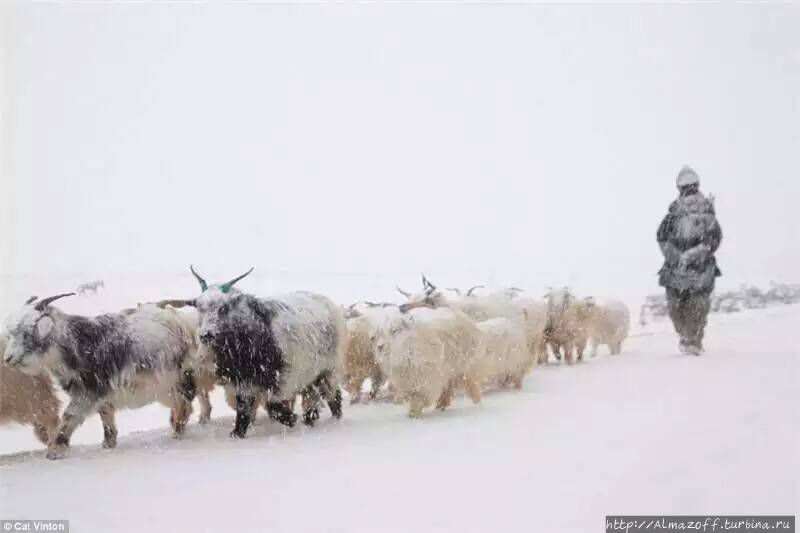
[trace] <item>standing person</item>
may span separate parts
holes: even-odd
[[[715,284],[715,278],[721,275],[714,256],[722,240],[722,230],[716,218],[713,202],[699,191],[699,176],[693,169],[684,165],[677,177],[678,197],[670,206],[657,231],[657,241],[664,257],[664,264],[659,273],[659,284],[665,288],[670,318],[680,338],[679,347],[682,353],[700,355],[703,350],[702,342],[710,305],[710,296]]]

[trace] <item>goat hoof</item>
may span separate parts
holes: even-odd
[[[230,438],[235,439],[244,439],[246,435],[246,433],[241,431],[238,431],[234,429],[229,434]]]
[[[201,415],[198,420],[199,424],[203,425],[207,424],[210,420],[210,415]]]
[[[111,449],[116,447],[117,443],[116,439],[110,440],[104,440],[102,443],[102,447],[105,449]]]
[[[290,428],[294,427],[298,418],[296,414],[293,413],[290,415],[282,417],[279,421],[284,425]]]
[[[303,420],[305,424],[309,426],[313,426],[314,424],[320,417],[318,409],[309,409],[304,415]]]
[[[54,445],[49,447],[46,455],[47,458],[52,460],[61,459],[65,457],[68,447],[64,445]]]

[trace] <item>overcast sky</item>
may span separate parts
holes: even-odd
[[[728,279],[800,280],[800,235],[797,210],[800,185],[800,9],[795,5],[530,5],[512,4],[276,5],[91,5],[22,4],[2,6],[2,213],[2,273],[183,271],[190,262],[208,271],[239,272],[254,264],[262,271],[523,271],[559,283],[578,278],[653,280],[661,260],[654,238],[656,228],[675,192],[675,175],[685,162],[698,170],[703,190],[714,193],[725,237],[718,259]]]

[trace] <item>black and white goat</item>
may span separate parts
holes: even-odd
[[[253,270],[228,282],[211,286],[192,268],[203,294],[187,303],[196,307],[199,313],[198,334],[201,344],[206,345],[215,356],[217,376],[229,392],[235,391],[237,416],[231,437],[244,438],[259,400],[264,397],[271,417],[288,426],[293,426],[297,418],[292,409],[296,395],[304,394],[304,421],[310,425],[320,416],[317,409],[319,395],[326,400],[334,417],[340,418],[342,413],[342,396],[336,379],[337,369],[342,362],[346,337],[345,320],[341,308],[326,297],[308,292],[294,292],[282,296],[266,299],[242,293],[233,286]]]
[[[53,459],[65,456],[72,433],[90,415],[96,412],[101,416],[104,432],[103,446],[109,448],[116,446],[117,431],[114,419],[115,410],[121,408],[137,408],[157,401],[172,408],[171,423],[176,436],[182,434],[191,411],[191,401],[194,396],[194,381],[190,371],[183,367],[191,355],[194,345],[191,334],[173,314],[153,305],[92,317],[69,315],[50,305],[53,301],[75,293],[68,293],[41,299],[31,298],[19,313],[9,319],[7,325],[9,339],[5,355],[5,364],[32,375],[48,370],[71,398],[54,438],[49,442],[47,457]]]

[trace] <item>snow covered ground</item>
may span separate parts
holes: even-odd
[[[234,419],[219,393],[214,398],[214,419],[206,428],[192,423],[184,440],[172,440],[167,431],[168,410],[157,405],[118,414],[119,448],[101,450],[102,429],[95,415],[76,432],[69,457],[61,461],[48,461],[29,427],[0,427],[0,518],[69,519],[74,532],[141,531],[216,531],[325,532],[492,531],[576,532],[601,531],[605,514],[794,514],[800,511],[798,435],[800,412],[798,333],[800,307],[792,306],[711,317],[705,356],[697,358],[676,354],[675,339],[663,321],[629,339],[621,356],[600,355],[574,367],[557,365],[534,369],[521,390],[489,393],[477,407],[461,397],[448,412],[431,412],[419,421],[408,420],[405,407],[379,403],[346,407],[343,421],[331,421],[326,412],[317,427],[286,430],[263,415],[243,442],[227,438]],[[100,297],[62,301],[68,310],[95,311],[113,305]],[[173,296],[185,296],[191,285],[183,277]],[[153,299],[167,295],[154,289]]]

